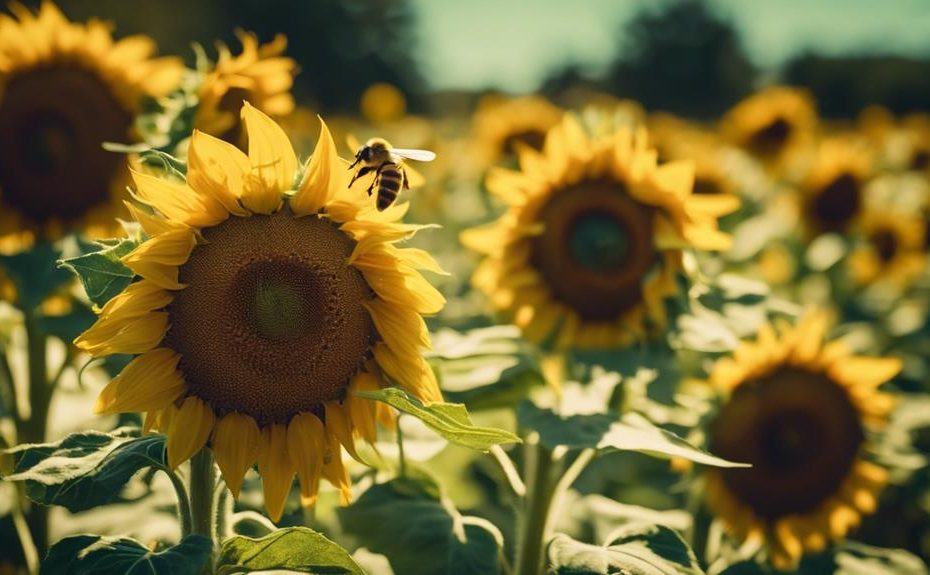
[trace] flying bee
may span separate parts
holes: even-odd
[[[366,191],[370,197],[377,186],[377,208],[380,212],[391,206],[402,188],[406,190],[410,188],[410,183],[404,165],[404,159],[428,162],[436,158],[435,153],[426,150],[393,148],[390,143],[381,138],[372,138],[356,150],[355,161],[349,166],[350,170],[361,164],[349,184],[350,188],[358,178],[374,171],[374,178]]]

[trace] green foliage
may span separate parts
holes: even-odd
[[[17,304],[23,310],[30,311],[40,305],[44,300],[58,291],[70,280],[70,275],[66,272],[57,268],[56,263],[61,256],[60,251],[52,244],[45,242],[40,242],[27,251],[12,255],[0,255],[0,266],[16,287],[18,299]]]
[[[693,552],[684,540],[672,529],[659,525],[633,525],[617,529],[603,546],[585,544],[563,534],[557,535],[549,544],[547,552],[551,568],[560,575],[577,575],[622,573],[632,575],[698,575],[703,573]]]
[[[123,486],[141,469],[150,468],[167,470],[164,455],[166,438],[160,435],[138,436],[138,429],[122,428],[110,433],[88,431],[72,434],[55,443],[21,445],[8,451],[15,459],[15,472],[4,479],[25,482],[26,492],[30,499],[44,505],[61,505],[73,513],[109,503],[117,499]]]
[[[450,442],[477,450],[485,451],[494,445],[520,442],[519,438],[509,431],[493,428],[474,426],[464,405],[440,402],[427,406],[398,388],[386,388],[377,391],[367,392],[356,392],[358,396],[383,402],[403,412],[414,416]]]
[[[488,575],[498,572],[498,558],[502,543],[500,534],[492,524],[480,518],[461,515],[448,501],[436,497],[409,478],[404,477],[371,487],[351,506],[337,511],[343,528],[347,533],[356,537],[363,546],[388,558],[395,573],[411,574],[426,573],[438,575]]]
[[[135,273],[121,262],[120,258],[126,255],[141,243],[139,238],[123,238],[96,244],[100,249],[72,258],[61,260],[59,266],[77,275],[89,299],[96,305],[102,307],[105,303],[125,289],[133,280]]]
[[[584,415],[560,416],[550,409],[540,408],[525,400],[518,408],[518,420],[521,428],[538,430],[541,444],[547,447],[565,446],[571,448],[595,448],[602,450],[634,451],[661,458],[682,458],[702,464],[720,467],[747,467],[748,465],[728,461],[712,455],[696,447],[669,431],[657,427],[639,414],[627,413],[620,417],[601,413]]]
[[[448,329],[440,330],[433,338],[433,348],[429,356],[437,366],[444,396],[451,401],[466,404],[471,411],[512,406],[527,395],[529,389],[545,384],[538,360],[530,345],[520,338],[520,330],[514,326],[495,326],[475,329],[461,333]]]
[[[212,546],[210,538],[200,535],[190,535],[182,539],[178,544],[156,553],[137,541],[123,537],[107,537],[96,535],[78,535],[63,539],[51,548],[41,567],[41,575],[87,575],[96,574],[131,575],[198,575],[209,559]]]
[[[833,573],[839,575],[927,575],[930,571],[920,558],[902,549],[885,549],[847,540],[840,543],[832,549],[820,554],[804,556],[795,574],[800,575],[817,575]],[[767,564],[749,560],[730,564],[720,575],[774,575],[787,573],[775,569]]]
[[[216,571],[217,575],[274,570],[316,574],[345,574],[364,575],[362,569],[344,549],[321,534],[305,527],[293,527],[276,531],[258,539],[240,536],[235,536],[223,542],[217,564]]]
[[[67,342],[71,342],[75,339],[95,321],[96,316],[87,306],[75,301],[71,310],[67,314],[52,316],[46,315],[38,318],[39,325],[44,333],[57,337],[63,341]]]

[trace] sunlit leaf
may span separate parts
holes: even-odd
[[[123,428],[110,433],[88,431],[72,434],[55,443],[21,445],[8,451],[15,458],[15,473],[4,478],[10,481],[24,481],[29,498],[44,505],[60,505],[73,512],[85,510],[114,501],[119,497],[122,487],[140,470],[146,468],[165,469],[164,457],[165,437],[160,435],[138,436],[138,429]]]
[[[87,575],[96,574],[131,575],[198,575],[209,560],[212,544],[209,538],[201,535],[190,535],[184,538],[178,544],[156,553],[141,543],[129,538],[92,535],[78,535],[63,539],[52,547],[42,565],[42,575]]]
[[[102,245],[102,249],[84,254],[73,258],[64,259],[59,262],[60,267],[68,270],[78,276],[89,299],[96,305],[101,307],[113,297],[121,292],[131,283],[136,274],[119,260],[138,246],[139,240],[130,238],[122,238],[117,241]]]
[[[358,539],[363,546],[388,558],[395,573],[432,573],[438,575],[484,575],[498,572],[498,558],[501,542],[500,532],[491,524],[480,518],[463,516],[447,502],[431,496],[427,489],[419,489],[410,479],[401,478],[369,488],[353,505],[337,510],[344,531]]]
[[[285,570],[302,573],[321,574],[349,574],[364,575],[361,567],[355,562],[347,551],[321,534],[305,527],[292,527],[279,530],[258,539],[240,536],[235,536],[223,542],[217,563],[216,574],[221,575],[273,570]]]
[[[358,396],[383,402],[403,412],[414,416],[450,442],[470,448],[485,451],[494,445],[520,442],[519,437],[508,431],[494,428],[474,426],[464,405],[449,403],[435,403],[427,406],[398,388],[385,388],[377,391],[365,391],[355,392]]]
[[[581,543],[564,534],[556,535],[548,545],[547,554],[551,569],[561,575],[613,574],[618,573],[633,575],[698,575],[703,573],[692,551],[684,540],[674,530],[658,525],[637,525],[618,529],[604,546]]]
[[[662,458],[682,458],[702,464],[720,467],[749,467],[745,464],[732,462],[712,455],[696,447],[669,431],[657,427],[637,413],[628,413],[619,418],[609,414],[576,415],[564,417],[549,409],[540,408],[525,400],[518,408],[518,419],[521,427],[538,431],[541,444],[548,447],[563,446],[574,448],[595,448],[603,450],[635,451]]]

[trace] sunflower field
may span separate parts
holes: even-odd
[[[488,19],[517,8],[528,31],[560,4],[401,1],[144,2],[7,2],[0,14],[0,574],[226,574],[260,572],[396,575],[769,575],[773,574],[930,575],[930,59],[802,55],[775,74],[742,53],[738,31],[702,0],[671,0],[642,7],[623,30],[623,50],[597,74],[569,64],[532,89],[440,88],[406,45],[441,10],[469,32],[468,10]],[[450,35],[446,44],[484,67],[518,41],[459,47]],[[607,2],[577,3],[597,21]]]

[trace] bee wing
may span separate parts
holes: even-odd
[[[437,157],[435,153],[427,150],[395,148],[391,148],[390,152],[403,158],[409,159],[417,161],[428,162],[433,160]]]

